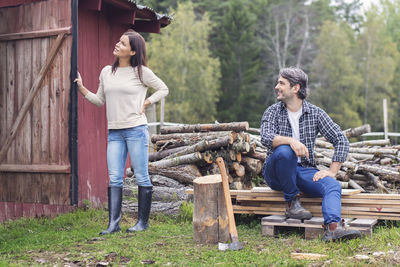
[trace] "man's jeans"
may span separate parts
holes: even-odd
[[[297,163],[297,157],[289,145],[282,145],[274,149],[273,154],[269,157],[264,165],[263,175],[266,182],[273,190],[283,191],[285,200],[290,201],[297,194],[301,191],[311,197],[322,197],[322,212],[324,219],[324,224],[326,225],[330,223],[340,221],[341,215],[341,188],[340,183],[331,177],[326,177],[316,182],[313,181],[313,176],[319,170],[314,168],[305,168]]]
[[[140,186],[152,186],[148,172],[148,160],[149,138],[148,128],[147,125],[143,125],[125,129],[109,130],[108,133],[107,161],[111,187],[123,187],[123,182],[124,172],[127,155],[129,153],[137,184]]]

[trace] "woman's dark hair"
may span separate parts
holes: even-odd
[[[301,85],[300,86],[300,88],[298,92],[298,96],[300,99],[304,99],[307,97],[308,93],[308,77],[306,73],[302,70],[300,68],[294,67],[287,67],[289,68],[285,68],[281,69],[279,75],[288,80],[290,84],[291,88],[297,84]]]
[[[138,33],[130,29],[123,34],[124,35],[128,36],[131,49],[131,51],[135,51],[137,53],[131,57],[130,62],[132,67],[137,67],[138,74],[139,78],[139,79],[143,84],[142,73],[142,66],[147,66],[147,61],[146,50],[145,41],[143,37]],[[113,64],[112,67],[112,71],[114,74],[119,65],[119,59],[117,58]]]

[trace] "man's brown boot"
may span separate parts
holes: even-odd
[[[325,231],[322,240],[327,242],[331,241],[348,240],[362,237],[360,231],[356,230],[352,230],[346,229],[344,224],[344,220],[343,219],[339,222],[335,222],[331,223],[326,226],[325,227]]]
[[[300,219],[301,220],[306,219],[310,219],[312,218],[312,214],[309,211],[302,207],[299,196],[296,195],[288,204],[285,214],[286,218]]]

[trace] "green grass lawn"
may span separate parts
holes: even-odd
[[[119,233],[109,236],[101,237],[97,234],[107,226],[108,216],[107,211],[91,209],[87,210],[78,210],[72,213],[60,215],[52,219],[21,219],[14,221],[0,224],[0,266],[55,266],[94,266],[98,264],[118,266],[140,266],[144,264],[152,264],[156,266],[339,266],[389,266],[400,265],[400,228],[398,223],[380,222],[374,229],[374,233],[372,237],[340,243],[325,243],[319,240],[304,240],[301,231],[295,231],[287,232],[278,238],[261,236],[261,217],[249,216],[237,216],[239,239],[244,245],[244,249],[240,251],[219,251],[217,245],[198,245],[193,242],[192,233],[192,226],[188,209],[181,216],[174,218],[161,215],[153,216],[149,230],[134,234]],[[292,257],[292,252],[313,253],[323,254],[327,256],[317,260],[297,260]],[[121,226],[124,230],[135,223],[134,218],[124,215]],[[368,259],[359,259],[362,254]]]

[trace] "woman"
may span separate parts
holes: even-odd
[[[147,66],[145,42],[142,36],[136,32],[129,30],[122,35],[113,52],[116,57],[114,64],[104,67],[100,75],[98,92],[94,94],[85,88],[79,73],[75,81],[81,94],[89,101],[98,106],[102,106],[106,101],[107,105],[108,135],[107,156],[107,162],[110,181],[108,189],[109,223],[108,228],[99,234],[110,234],[121,230],[119,224],[121,216],[122,190],[125,164],[127,155],[129,153],[139,190],[138,205],[138,221],[133,227],[129,228],[127,232],[143,231],[149,227],[148,222],[151,204],[152,192],[152,186],[148,172],[148,157],[149,137],[146,117],[144,111],[149,104],[157,102],[168,94],[168,88]],[[148,86],[156,90],[154,94],[145,99]]]

